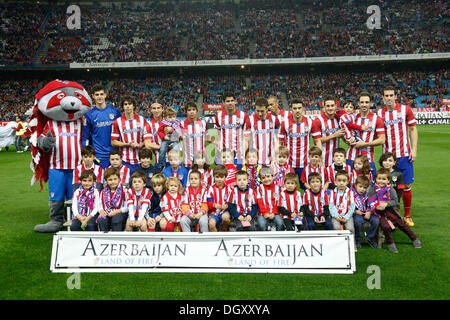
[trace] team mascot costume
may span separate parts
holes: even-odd
[[[63,226],[64,208],[64,199],[72,199],[72,183],[73,171],[81,159],[81,141],[83,116],[92,108],[92,101],[87,92],[81,85],[75,82],[56,80],[49,83],[37,93],[32,115],[29,125],[31,132],[30,140],[32,157],[31,168],[34,172],[31,185],[39,180],[41,187],[39,191],[43,190],[43,183],[48,181],[49,193],[50,222],[35,226],[35,232],[53,233],[61,230]]]

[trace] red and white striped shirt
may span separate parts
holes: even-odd
[[[127,205],[129,209],[129,219],[136,218],[139,220],[143,219],[147,211],[147,209],[151,201],[152,191],[144,187],[139,195],[134,189],[128,189],[127,196]]]
[[[129,167],[126,166],[122,164],[123,165],[119,168],[118,168],[120,176],[120,179],[123,184],[130,185],[130,171]],[[105,170],[112,167],[113,166],[108,166]]]
[[[283,109],[280,109],[280,113],[277,115],[276,115],[272,113],[278,120],[281,124],[291,113],[290,111],[287,111]]]
[[[190,211],[194,214],[198,214],[202,210],[201,206],[203,204],[207,205],[207,189],[201,186],[200,188],[196,189],[192,188],[194,187],[189,186],[183,191],[181,205],[187,205],[190,207]]]
[[[372,112],[368,113],[367,117],[363,118],[360,113],[356,114],[354,123],[361,126],[363,125],[367,126],[368,130],[359,132],[359,135],[364,142],[371,142],[376,139],[376,137],[385,133],[383,122],[380,117]],[[357,148],[353,146],[349,146],[347,153],[347,159],[353,161],[357,156],[361,154],[361,149]],[[370,146],[366,147],[368,156],[370,162],[374,162],[374,147]]]
[[[230,195],[232,191],[232,188],[226,185],[225,185],[221,188],[218,187],[217,184],[213,184],[208,190],[207,195],[207,199],[209,210],[208,215],[220,215],[228,210],[217,209],[213,207],[213,204],[217,204],[221,206],[227,204]]]
[[[383,146],[383,153],[387,152],[391,152],[396,155],[397,158],[404,157],[409,157],[411,150],[411,146],[408,128],[416,125],[417,123],[411,108],[408,106],[397,103],[394,110],[390,111],[385,107],[378,111],[378,116],[384,121],[384,125],[386,136],[386,140]]]
[[[266,119],[261,120],[255,112],[254,114],[249,117],[249,123],[246,127],[245,135],[250,137],[249,145],[258,151],[258,164],[263,165],[270,165],[270,162],[274,159],[276,151],[274,147],[275,143],[278,138],[278,134],[280,123],[278,119],[272,114],[268,112]]]
[[[194,154],[198,152],[205,152],[205,143],[208,129],[207,124],[205,120],[201,120],[197,118],[194,123],[190,123],[188,119],[182,122],[180,127],[183,134],[182,136],[183,140],[183,162],[185,167],[191,167],[192,165]]]
[[[330,119],[323,111],[320,116],[313,120],[311,134],[314,139],[320,139],[331,135],[341,129],[338,122],[336,118]],[[331,166],[333,155],[333,150],[339,147],[339,138],[334,138],[322,144],[323,163],[325,167]]]
[[[309,189],[306,190],[304,194],[304,205],[308,206],[310,211],[318,218],[323,215],[325,206],[329,205],[329,201],[328,196],[325,191],[321,188],[319,192],[315,194]]]
[[[225,164],[227,165],[223,165],[227,168],[227,176],[225,180],[225,183],[227,186],[234,187],[236,183],[235,178],[236,173],[238,172],[237,167],[233,164]]]
[[[213,185],[214,181],[213,173],[213,169],[212,168],[208,168],[208,169],[205,173],[205,170],[203,169],[198,168],[197,170],[201,173],[201,182],[203,187],[207,189],[211,186]],[[185,186],[190,186],[190,183],[188,178],[187,180],[187,185]]]
[[[96,177],[96,182],[99,183],[103,183],[103,168],[93,163],[93,166],[90,168],[86,168],[84,164],[79,164],[75,169],[73,175],[73,179],[72,184],[79,183],[80,183],[79,176],[82,172],[86,170],[90,170],[93,171]]]
[[[82,126],[82,119],[75,120],[77,121],[66,122],[51,120],[47,122],[41,135],[41,137],[45,137],[49,131],[56,140],[55,145],[51,150],[50,161],[50,169],[75,169],[81,159],[81,148]]]
[[[326,172],[328,179],[329,182],[333,184],[335,184],[335,177],[337,170],[335,169],[335,165],[333,162],[331,165],[326,168]],[[348,164],[344,163],[343,166],[342,170],[346,171],[348,173],[349,177],[349,180],[353,170]],[[352,183],[351,179],[349,182]]]
[[[303,204],[303,197],[301,193],[297,190],[292,193],[290,193],[285,190],[281,192],[280,200],[279,202],[279,206],[282,207],[286,208],[291,214],[294,213],[299,214],[300,212],[301,207]],[[283,218],[292,219],[291,215],[287,215],[289,216],[283,216]]]
[[[134,117],[131,121],[126,119],[125,115],[120,116],[122,117],[116,119],[113,124],[112,128],[111,139],[120,141],[124,143],[135,142],[139,144],[143,142],[144,138],[151,139],[150,127],[147,122],[143,117],[138,115],[134,115]],[[122,160],[130,164],[139,164],[138,148],[126,147],[121,147],[122,156]]]
[[[303,168],[307,165],[309,160],[309,156],[308,152],[310,148],[310,136],[312,128],[312,121],[310,118],[303,116],[301,121],[298,123],[295,122],[293,118],[292,113],[290,113],[281,124],[280,132],[279,137],[283,142],[283,144],[287,146],[289,150],[289,161],[290,165],[294,168]]]
[[[279,202],[280,196],[280,188],[273,183],[270,185],[266,185],[262,184],[257,187],[257,191],[256,198],[259,208],[260,209],[258,215],[264,215],[270,213],[278,214],[278,209],[277,207]]]
[[[234,113],[230,115],[227,114],[225,110],[219,111],[213,119],[213,122],[218,130],[219,136],[219,151],[221,151],[225,148],[233,150],[236,152],[236,159],[243,159],[244,154],[243,145],[243,141],[244,127],[249,125],[249,116],[245,113],[237,109],[236,109]]]
[[[323,185],[328,181],[328,177],[326,168],[322,167],[319,167],[313,168],[309,163],[304,169],[300,178],[300,181],[304,183],[308,183],[309,185],[309,181],[307,181],[308,178],[311,173],[315,172],[320,174],[322,179],[322,183]]]
[[[229,197],[228,202],[236,205],[236,209],[241,215],[245,216],[251,212],[252,208],[253,205],[256,204],[256,197],[255,192],[254,190],[249,188],[245,191],[241,191],[236,185],[232,190]]]
[[[158,145],[161,145],[162,141],[162,140],[158,134],[158,133],[160,122],[158,122],[153,118],[149,121],[147,121],[148,125],[150,126],[150,130],[152,138],[152,142]],[[159,157],[159,150],[152,150],[153,154],[154,152],[155,159],[155,163],[158,163]]]
[[[182,197],[180,193],[175,194],[177,195],[172,195],[168,192],[166,192],[164,196],[162,198],[160,204],[161,209],[162,213],[164,216],[168,221],[172,218],[174,218],[175,222],[179,222],[181,218],[181,207]]]

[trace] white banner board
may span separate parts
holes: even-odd
[[[353,234],[345,231],[264,232],[178,233],[163,232],[149,233],[111,232],[107,233],[93,232],[60,232],[54,235],[51,264],[50,268],[52,272],[202,272],[259,273],[352,273],[356,271]]]

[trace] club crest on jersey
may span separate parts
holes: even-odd
[[[114,115],[115,114],[111,113],[110,112],[109,117],[111,120],[114,120]]]
[[[397,176],[393,176],[392,179],[393,182],[396,182],[397,180]]]

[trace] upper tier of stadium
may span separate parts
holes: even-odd
[[[283,58],[435,53],[449,52],[449,2],[444,0],[425,1],[415,0],[382,1],[378,0],[344,0],[315,2],[310,0],[297,1],[285,0],[197,1],[181,1],[108,2],[86,1],[79,5],[81,12],[81,30],[70,30],[67,25],[69,4],[60,2],[30,1],[0,3],[0,66],[66,66],[71,63],[110,62],[217,60]],[[366,9],[372,5],[378,5],[381,13],[381,29],[369,30],[366,23],[370,16]]]

